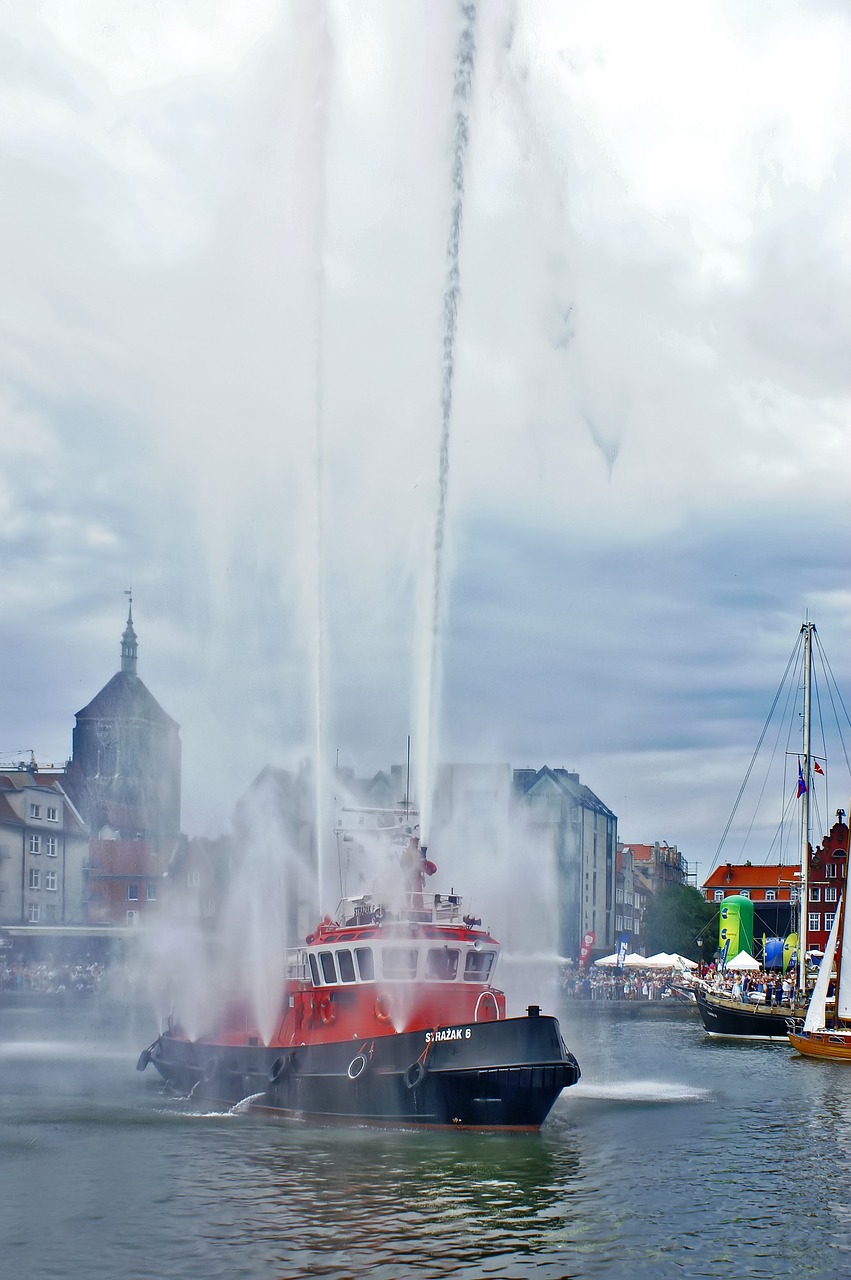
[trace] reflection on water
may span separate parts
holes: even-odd
[[[782,1045],[747,1046],[711,1041],[691,1016],[626,1019],[567,1008],[562,1016],[566,1039],[581,1059],[583,1082],[563,1095],[541,1135],[495,1135],[318,1128],[277,1124],[250,1114],[215,1114],[163,1094],[152,1076],[134,1071],[139,1046],[150,1041],[149,1028],[108,1027],[82,1017],[58,1030],[49,1017],[32,1014],[0,1023],[0,1230],[4,1280],[99,1280],[156,1276],[292,1280],[315,1276],[380,1280],[501,1277],[523,1278],[717,1276],[823,1277],[848,1273],[851,1188],[851,1075],[832,1064],[803,1064]]]

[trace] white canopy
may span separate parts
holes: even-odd
[[[725,968],[731,970],[747,970],[756,971],[761,968],[759,963],[745,951],[741,951],[737,956],[727,962]]]
[[[629,953],[625,958],[623,962],[623,967],[647,967],[647,959],[643,956],[637,953]]]
[[[644,962],[645,967],[650,968],[672,968],[674,964],[675,956],[666,952],[661,952],[647,958]]]
[[[602,966],[603,967],[616,967],[618,960],[618,953],[613,953],[613,954],[600,959],[594,962],[596,967]]]
[[[675,952],[672,956],[672,967],[676,969],[687,970],[692,970],[698,967],[696,962]]]

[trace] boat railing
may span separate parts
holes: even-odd
[[[288,950],[286,954],[286,977],[294,981],[306,982],[310,980],[310,974],[307,956],[307,951],[303,948],[294,948]]]
[[[345,899],[340,903],[337,913],[337,924],[348,927],[401,920],[419,923],[456,923],[461,921],[462,897],[456,894],[428,893],[414,890],[397,896],[393,899],[385,899],[370,895],[355,899]]]

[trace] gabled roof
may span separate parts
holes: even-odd
[[[76,713],[76,719],[131,719],[179,727],[175,721],[167,715],[138,676],[122,671],[115,674],[112,678],[87,706]]]
[[[579,781],[579,774],[562,768],[552,768],[545,766],[536,772],[528,769],[515,770],[513,775],[515,788],[522,794],[527,795],[540,788],[548,787],[560,791],[582,807],[612,818],[614,814],[590,789]]]

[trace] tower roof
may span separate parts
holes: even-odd
[[[126,625],[122,636],[121,649],[121,668],[84,708],[76,713],[76,719],[108,719],[135,720],[178,727],[176,722],[165,712],[137,674],[138,641],[133,624],[131,594]]]

